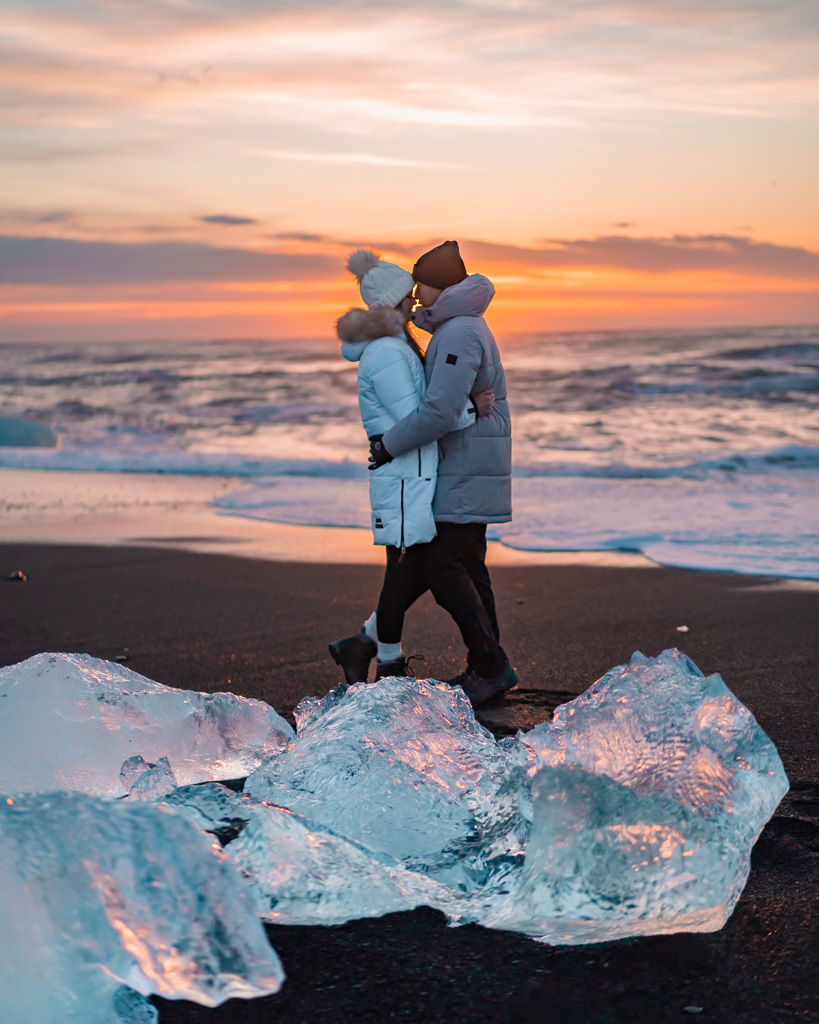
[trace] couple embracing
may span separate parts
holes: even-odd
[[[377,608],[357,633],[330,645],[331,656],[342,667],[347,684],[367,680],[371,661],[376,658],[376,678],[408,675],[407,661],[401,646],[404,613],[427,589],[456,622],[467,649],[467,669],[447,682],[461,686],[475,707],[515,686],[518,679],[500,643],[493,591],[485,561],[487,524],[511,520],[511,426],[504,373],[497,344],[483,317],[495,291],[491,282],[479,273],[468,276],[456,242],[447,241],[421,256],[410,273],[363,248],[351,254],[347,266],[357,279],[366,309],[350,309],[336,323],[344,357],[358,364],[358,392],[363,425],[370,441],[370,495],[375,543],[386,546],[386,572]],[[410,321],[433,336],[424,354],[409,327]]]

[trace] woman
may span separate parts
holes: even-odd
[[[405,610],[427,589],[423,546],[437,535],[431,506],[437,480],[438,446],[434,443],[406,453],[374,471],[369,477],[374,543],[386,546],[387,565],[378,607],[358,633],[330,645],[330,654],[343,669],[347,684],[367,680],[371,659],[377,657],[376,678],[407,674],[407,662],[400,645]],[[426,391],[422,351],[407,326],[413,307],[413,277],[400,267],[382,260],[371,250],[360,249],[350,255],[346,268],[356,277],[367,309],[351,309],[336,322],[344,358],[359,364],[358,375],[359,404],[364,427],[369,439],[382,435],[421,404]],[[458,430],[474,424],[475,416],[490,413],[494,396],[490,390],[477,395],[463,412]]]

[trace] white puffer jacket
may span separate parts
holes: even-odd
[[[358,385],[360,412],[367,437],[383,434],[420,406],[426,392],[426,379],[422,363],[406,341],[403,318],[397,310],[376,308],[371,310],[351,309],[337,321],[337,332],[342,344],[342,355],[349,361],[358,363]],[[375,543],[403,548],[432,540],[436,534],[432,505],[437,480],[438,446],[436,441],[420,449],[410,450],[369,474],[372,525]],[[475,413],[465,408],[457,429],[464,429],[475,423]]]

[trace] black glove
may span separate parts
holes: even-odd
[[[383,435],[375,435],[370,438],[369,470],[375,470],[392,461],[392,457],[385,448],[382,441]]]

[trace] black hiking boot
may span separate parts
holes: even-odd
[[[376,668],[375,681],[385,678],[391,677],[414,678],[414,673],[409,666],[409,662],[413,660],[423,660],[424,655],[411,655],[407,657],[403,656],[397,659],[385,662],[377,662]]]
[[[353,636],[347,637],[329,645],[329,652],[336,663],[342,668],[347,686],[357,682],[366,682],[368,678],[370,663],[377,652],[377,644],[362,630]]]
[[[503,695],[517,686],[518,679],[515,671],[508,662],[497,675],[490,677],[482,677],[473,669],[469,669],[447,681],[449,685],[461,687],[473,706],[477,707]]]

